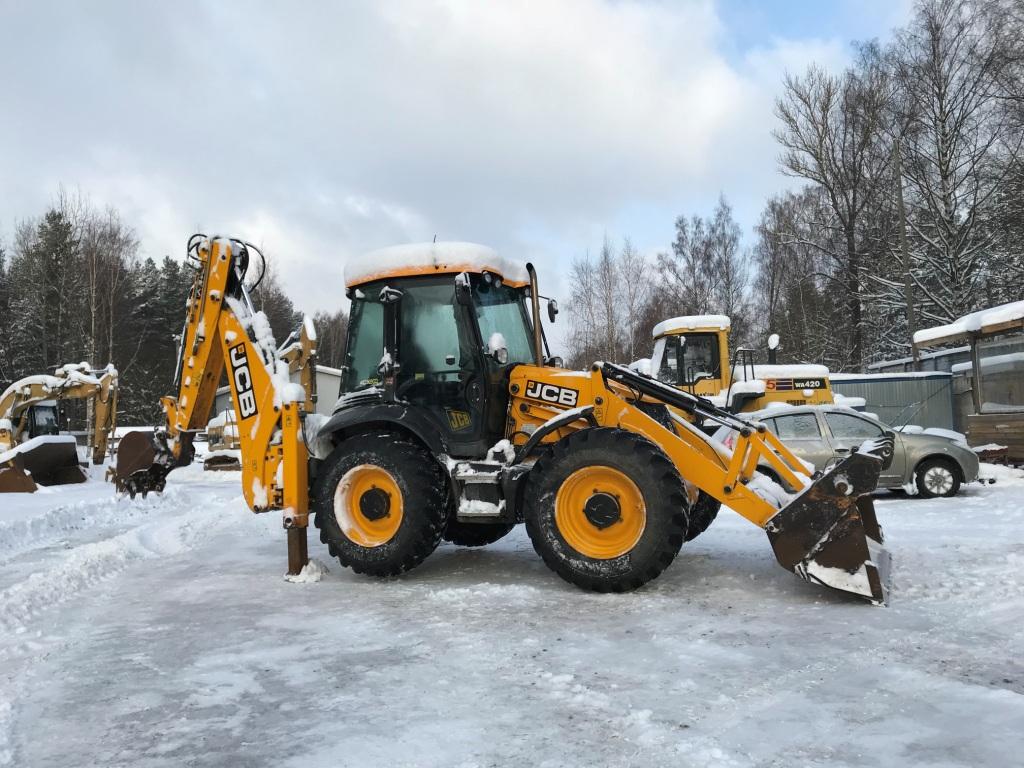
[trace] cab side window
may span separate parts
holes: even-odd
[[[359,300],[352,303],[349,334],[350,338],[346,359],[347,369],[345,380],[345,391],[349,392],[381,384],[378,369],[384,351],[383,332],[383,305],[378,302]]]

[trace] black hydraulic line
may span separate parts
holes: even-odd
[[[638,373],[628,368],[612,363],[603,362],[594,364],[595,370],[599,370],[605,380],[612,380],[651,398],[680,409],[689,414],[711,419],[716,422],[736,428],[742,433],[763,432],[766,428],[762,425],[742,419],[716,406],[705,398],[683,391],[652,378]]]

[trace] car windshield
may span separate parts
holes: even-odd
[[[535,364],[530,327],[523,302],[522,291],[503,284],[499,285],[481,278],[474,281],[474,304],[481,337],[485,346],[492,346],[492,339],[498,342],[503,341],[508,351],[508,363]]]

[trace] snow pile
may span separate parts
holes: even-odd
[[[496,461],[506,463],[511,463],[515,457],[515,449],[511,442],[507,439],[502,439],[489,449],[487,456],[487,461]]]
[[[853,410],[857,410],[866,408],[867,402],[865,398],[861,397],[844,395],[840,393],[833,392],[833,400],[835,405]]]
[[[720,315],[695,315],[675,317],[665,320],[657,324],[652,331],[652,338],[657,338],[664,335],[683,331],[704,330],[716,331],[723,330],[729,330],[732,322],[728,316]]]
[[[652,375],[651,370],[651,365],[652,363],[651,358],[641,358],[630,363],[628,367],[633,370],[643,375],[650,376]]]
[[[972,451],[978,453],[1007,450],[1007,446],[994,443],[989,443],[982,445],[972,447]]]
[[[288,582],[297,584],[314,583],[320,582],[325,574],[329,573],[329,570],[323,562],[315,558],[310,558],[306,564],[298,574],[284,574],[284,580]]]
[[[745,380],[750,379],[770,379],[811,378],[824,379],[830,376],[829,370],[826,366],[814,364],[759,364],[752,366],[738,366],[735,373],[737,379]],[[752,373],[752,377],[747,375]]]
[[[987,328],[992,326],[1015,321],[1024,320],[1024,301],[1017,301],[972,313],[961,317],[951,323],[917,331],[914,335],[914,343],[919,345],[950,340],[954,338],[983,331]]]
[[[962,433],[952,430],[931,427],[925,428],[918,425],[905,425],[893,428],[896,431],[905,434],[918,434],[942,437],[967,447],[967,437]]]
[[[278,358],[276,344],[268,318],[264,312],[258,311],[251,313],[240,301],[228,296],[225,301],[260,352],[274,389],[274,405],[280,407],[285,403],[305,400],[305,390],[301,384],[291,382],[288,363]]]
[[[523,263],[501,257],[496,251],[485,246],[466,242],[440,242],[399,245],[376,250],[350,261],[345,265],[344,274],[345,283],[349,286],[360,284],[383,278],[400,269],[434,269],[437,273],[478,272],[487,271],[501,275],[507,282],[522,284],[529,282],[529,276]]]
[[[70,435],[42,435],[24,442],[6,451],[0,453],[0,463],[8,461],[18,454],[22,453],[26,453],[38,447],[43,445],[66,444],[70,443],[74,447],[77,453],[77,442],[74,436]]]
[[[496,517],[500,516],[504,509],[506,500],[502,499],[496,504],[482,499],[468,499],[464,497],[460,499],[459,510],[459,515],[468,516]]]
[[[15,382],[5,389],[0,396],[0,403],[20,397],[27,397],[31,395],[31,387],[36,386],[40,387],[48,396],[59,393],[61,390],[80,385],[99,385],[101,380],[92,374],[92,368],[85,362],[71,364],[67,364],[56,369],[55,375],[42,374],[29,376]],[[115,382],[118,373],[112,364],[98,372],[102,375],[111,374]]]

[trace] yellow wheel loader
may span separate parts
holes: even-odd
[[[88,399],[91,412],[90,437],[91,460],[97,465],[102,464],[116,423],[118,374],[111,364],[100,370],[92,370],[86,363],[63,365],[51,375],[33,375],[11,384],[0,396],[0,492],[35,491],[36,484],[49,485],[83,482],[86,478],[79,464],[76,440],[72,435],[60,435],[58,419],[58,401],[73,399]]]
[[[756,412],[775,402],[792,405],[817,405],[834,403],[828,368],[820,365],[798,365],[754,364],[753,350],[742,348],[735,350],[735,357],[730,356],[729,335],[732,321],[726,315],[704,315],[671,318],[660,323],[653,329],[654,348],[650,366],[651,374],[661,381],[709,399],[715,404],[733,413]],[[775,356],[773,341],[777,344],[778,337],[774,335],[770,342],[769,360]]]
[[[766,532],[779,563],[806,580],[880,603],[885,602],[888,559],[869,495],[892,448],[884,442],[864,447],[814,479],[773,434],[692,394],[614,364],[596,362],[589,371],[568,371],[546,353],[536,272],[483,247],[464,243],[439,243],[383,249],[346,268],[347,295],[352,301],[342,395],[328,420],[311,415],[311,384],[291,384],[262,314],[253,311],[245,281],[250,262],[259,255],[254,247],[236,239],[193,237],[188,250],[197,267],[179,362],[177,397],[163,398],[167,421],[152,437],[141,434],[130,453],[126,439],[118,451],[119,487],[159,491],[171,469],[189,459],[189,437],[204,426],[225,365],[240,429],[243,493],[253,511],[280,510],[288,533],[290,572],[306,564],[305,530],[310,512],[330,553],[355,572],[391,577],[419,565],[444,539],[471,547],[495,541],[523,522],[538,554],[563,579],[591,591],[633,590],[659,575],[723,503]],[[739,433],[733,451],[714,443],[695,425],[705,421],[731,424]],[[798,494],[791,494],[755,471],[765,461]],[[307,325],[300,336],[306,365],[315,358],[315,337]]]

